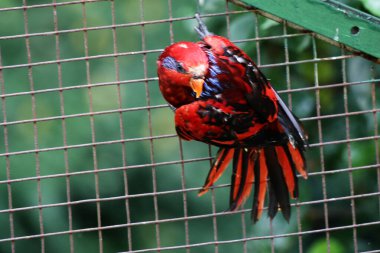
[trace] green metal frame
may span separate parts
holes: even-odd
[[[261,14],[277,21],[285,20],[297,28],[304,29],[314,32],[316,36],[358,54],[380,63],[380,19],[340,3],[333,0],[229,0],[246,8],[257,10]]]

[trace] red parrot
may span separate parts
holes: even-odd
[[[288,108],[256,65],[248,55],[226,38],[212,34],[196,14],[195,16],[199,24],[195,29],[201,38],[200,42],[179,42],[168,46],[160,56],[157,62],[158,68],[159,86],[163,96],[175,112],[175,125],[178,135],[185,140],[195,140],[214,145],[219,147],[216,158],[211,167],[203,187],[200,191],[199,195],[206,193],[222,174],[232,159],[233,169],[230,196],[230,210],[235,210],[241,206],[250,193],[254,183],[254,193],[251,217],[255,223],[262,214],[266,192],[269,187],[268,215],[272,220],[280,208],[284,217],[288,222],[291,214],[290,198],[298,198],[298,187],[296,171],[307,179],[304,151],[307,146],[307,137],[300,122]]]

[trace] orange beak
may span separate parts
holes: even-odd
[[[204,80],[202,79],[196,78],[198,79],[191,78],[190,81],[190,85],[193,90],[196,94],[196,98],[200,98],[199,97],[201,94],[203,90],[203,88]]]

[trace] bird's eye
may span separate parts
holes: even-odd
[[[186,71],[182,65],[181,63],[177,62],[176,69],[179,73],[186,73]]]
[[[186,71],[181,63],[177,61],[172,57],[168,56],[163,59],[162,64],[165,68],[174,70],[180,73],[186,73]]]

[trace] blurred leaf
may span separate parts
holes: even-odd
[[[231,34],[231,40],[236,40],[243,39],[249,37],[250,34],[253,34],[254,30],[255,22],[254,18],[251,16],[246,15],[242,15],[232,20],[230,27],[231,32],[232,31],[237,31]],[[239,47],[244,47],[246,43],[239,43]]]
[[[378,0],[361,0],[365,8],[370,12],[375,15],[380,17],[380,1]]]
[[[279,25],[279,23],[275,21],[270,19],[266,19],[260,26],[261,29],[266,30]]]
[[[307,49],[307,48],[311,46],[311,44],[312,40],[310,36],[304,36],[302,39],[301,43],[299,45],[296,49],[298,53],[300,53]]]
[[[327,252],[327,247],[328,247],[326,239],[319,239],[319,240],[313,243],[310,248],[307,252],[310,253],[316,253]],[[332,253],[340,253],[347,252],[346,250],[345,252],[345,247],[338,241],[335,239],[331,237],[330,238],[330,245],[329,243],[330,251]]]
[[[370,66],[370,62],[362,58],[356,57],[348,61],[348,82],[359,82],[362,80],[371,80]],[[350,94],[350,107],[354,106],[359,107],[355,110],[359,109],[364,110],[371,108],[371,98],[367,95],[371,93],[371,87],[367,85],[354,85],[349,88]]]

